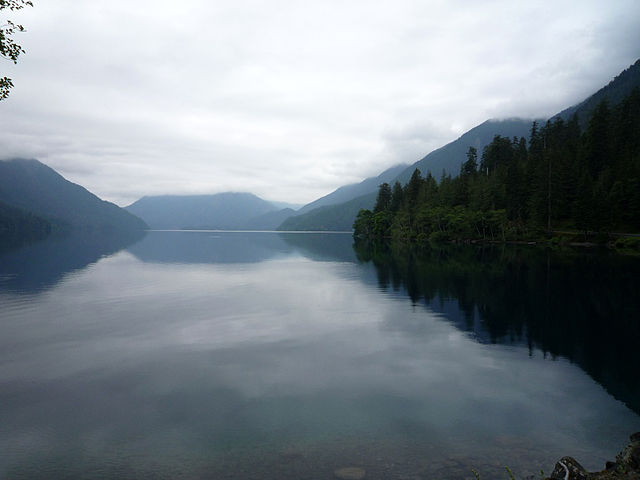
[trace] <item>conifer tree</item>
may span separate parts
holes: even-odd
[[[385,211],[389,208],[391,202],[392,194],[389,184],[385,182],[379,186],[379,189],[376,202],[374,209],[374,213]]]

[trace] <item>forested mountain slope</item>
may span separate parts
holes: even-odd
[[[49,167],[34,159],[13,159],[0,162],[0,202],[42,218],[51,223],[57,228],[93,231],[141,230],[148,228],[142,220],[112,203],[102,200],[81,186],[70,182]]]
[[[368,178],[359,183],[347,185],[340,187],[331,193],[301,207],[294,215],[300,215],[322,206],[333,205],[343,203],[372,192],[376,192],[379,185],[385,182],[392,182],[396,177],[399,174],[407,168],[407,164],[400,164],[387,169],[378,176]]]
[[[640,88],[636,87],[613,108],[603,99],[587,118],[586,128],[581,132],[577,113],[566,123],[560,116],[540,127],[534,122],[528,141],[496,136],[483,152],[480,162],[476,150],[470,149],[459,177],[444,177],[438,184],[430,173],[423,177],[417,169],[406,186],[381,184],[373,211],[360,210],[354,226],[354,235],[363,237],[442,240],[511,240],[535,238],[542,231],[565,230],[600,233],[617,232],[640,232],[640,106]]]
[[[497,135],[503,138],[510,139],[523,137],[529,139],[533,120],[515,119],[489,120],[467,132],[458,139],[432,152],[400,173],[394,180],[385,183],[392,185],[397,180],[404,186],[410,179],[414,171],[418,168],[425,176],[430,172],[436,182],[440,181],[443,169],[453,177],[459,174],[461,165],[467,160],[466,155],[470,146],[474,147],[478,155],[482,155],[484,149],[493,139]],[[586,120],[596,107],[603,99],[607,100],[609,106],[615,106],[630,93],[633,88],[640,86],[640,60],[619,75],[606,86],[579,104],[563,111],[551,118],[561,117],[566,123],[573,115],[577,113],[578,123],[582,129],[586,128]],[[326,225],[328,215],[333,218],[341,217],[348,214],[340,209],[353,210],[352,205],[338,204],[329,212],[324,212],[320,216],[317,212],[313,218],[319,218]],[[296,221],[307,229],[316,230],[325,229],[318,223],[314,223],[312,217],[305,218],[303,214]],[[538,127],[542,126],[545,121],[537,120]],[[280,227],[288,229],[291,224],[287,223]],[[638,136],[637,132],[632,134]]]
[[[608,84],[582,102],[566,109],[551,118],[559,117],[567,121],[575,114],[577,114],[579,123],[582,129],[586,128],[589,115],[596,107],[600,103],[605,99],[610,107],[618,104],[631,93],[634,88],[640,86],[640,59],[617,76]]]

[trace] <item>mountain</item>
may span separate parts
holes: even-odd
[[[518,119],[488,120],[467,132],[456,140],[432,152],[411,166],[399,165],[391,168],[376,177],[369,178],[358,184],[343,186],[330,194],[306,205],[279,226],[277,230],[351,230],[355,217],[361,208],[371,209],[375,203],[378,188],[381,183],[393,184],[397,180],[404,184],[408,182],[414,170],[418,167],[425,176],[428,170],[438,179],[443,169],[455,175],[459,172],[460,166],[465,160],[469,146],[476,147],[480,155],[483,148],[490,143],[495,135],[510,137],[528,136],[532,120]],[[357,190],[359,197],[354,198],[350,195]],[[348,198],[348,201],[336,202],[342,198]],[[331,202],[330,207],[326,205],[327,200]]]
[[[438,181],[443,170],[455,177],[459,172],[460,166],[465,160],[469,146],[475,146],[480,157],[485,146],[490,143],[495,135],[511,138],[515,136],[529,138],[532,120],[514,118],[503,120],[488,120],[470,130],[454,141],[430,153],[404,170],[395,178],[386,181],[391,185],[397,180],[403,184],[407,183],[417,167],[425,176],[429,170]],[[583,130],[586,120],[595,107],[606,98],[610,105],[616,105],[635,88],[640,86],[640,59],[613,79],[610,83],[577,105],[564,110],[550,118],[560,117],[567,120],[576,112]],[[345,225],[347,212],[353,212],[353,203],[334,204],[333,209],[316,212],[312,209],[289,219],[278,228],[287,230],[295,224],[305,230],[325,230],[326,224],[335,225],[332,219],[342,218],[340,225]],[[351,216],[353,221],[358,211]],[[307,205],[314,205],[320,199]]]
[[[264,230],[273,231],[287,219],[297,213],[291,208],[284,208],[284,209],[272,211],[247,220],[245,228],[249,230]]]
[[[290,209],[294,211],[296,211],[300,209],[303,205],[301,204],[295,204],[286,202],[270,201],[271,204],[278,209],[282,210],[286,209]]]
[[[102,200],[84,188],[67,180],[51,168],[34,159],[14,159],[0,161],[0,201],[8,205],[51,222],[56,230],[67,230],[103,232],[146,229],[147,225],[140,219],[112,203]]]
[[[443,170],[454,176],[458,175],[461,164],[466,161],[466,154],[470,146],[476,147],[479,158],[485,146],[491,142],[496,134],[506,138],[519,137],[528,138],[533,119],[512,118],[500,120],[488,120],[466,132],[456,140],[444,146],[433,151],[417,162],[408,167],[394,179],[405,185],[417,167],[425,177],[428,171],[439,181]]]
[[[590,114],[601,101],[606,100],[610,106],[616,105],[623,99],[629,95],[633,89],[640,86],[640,58],[635,63],[615,77],[612,81],[582,102],[566,109],[555,115],[551,119],[559,117],[566,121],[571,118],[574,114],[578,114],[578,119],[581,127],[584,131],[587,121]]]
[[[319,207],[347,202],[357,197],[373,192],[377,192],[379,185],[386,182],[392,182],[396,177],[399,174],[407,168],[407,164],[398,164],[386,170],[377,176],[368,178],[359,183],[344,186],[340,187],[331,193],[312,202],[305,205],[296,212],[296,215],[300,215]]]
[[[283,222],[277,229],[281,231],[351,231],[354,220],[360,209],[372,209],[375,203],[377,194],[375,191],[359,197],[358,197],[347,202],[335,205],[329,205],[316,208],[302,215],[298,215],[290,217]]]
[[[249,229],[250,222],[260,223],[259,217],[278,210],[274,205],[250,193],[225,192],[211,195],[178,195],[150,196],[144,197],[125,208],[130,212],[140,217],[153,229],[219,229],[223,230],[244,229]],[[268,222],[269,217],[263,221]]]

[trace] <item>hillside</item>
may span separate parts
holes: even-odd
[[[176,195],[152,196],[144,197],[130,205],[126,207],[128,211],[140,217],[153,229],[248,229],[251,221],[259,223],[258,217],[278,210],[273,204],[249,193],[226,192],[212,195]],[[264,223],[270,222],[268,216]]]
[[[147,226],[143,221],[112,203],[102,200],[84,188],[67,180],[49,167],[34,159],[13,159],[0,162],[0,202],[42,218],[54,224],[57,229],[67,229],[102,232],[128,230],[144,230]]]
[[[296,214],[295,210],[288,208],[284,208],[284,209],[272,211],[247,220],[245,227],[248,230],[266,230],[270,231],[274,230],[287,219]]]
[[[344,203],[336,205],[329,205],[316,208],[302,215],[293,216],[284,221],[277,229],[281,231],[351,231],[354,220],[358,212],[362,209],[372,209],[376,199],[376,191],[371,193],[361,196]]]
[[[606,100],[610,107],[616,105],[629,95],[634,88],[640,86],[640,60],[639,60],[618,75],[608,84],[582,102],[566,109],[551,118],[559,117],[566,121],[570,119],[574,114],[577,114],[579,123],[582,129],[586,127],[588,118],[590,114],[601,101]]]
[[[501,120],[488,120],[466,132],[456,140],[444,146],[433,151],[417,162],[408,167],[395,178],[405,185],[411,177],[413,171],[417,168],[425,175],[430,171],[435,178],[439,180],[443,170],[455,177],[459,173],[461,164],[466,160],[466,154],[470,146],[475,147],[480,156],[485,146],[492,141],[495,135],[509,138],[516,137],[523,137],[528,138],[533,119],[512,118]]]
[[[296,212],[296,215],[300,215],[319,207],[347,202],[357,197],[377,191],[380,184],[392,182],[396,177],[399,174],[407,168],[407,164],[399,164],[384,171],[378,176],[368,178],[359,183],[347,185],[340,187],[331,193],[305,205]]]
[[[378,176],[369,178],[358,184],[341,187],[332,193],[306,205],[279,226],[277,230],[351,230],[355,218],[360,208],[372,208],[379,185],[386,182],[392,184],[397,180],[404,184],[408,182],[414,170],[418,168],[424,173],[431,170],[438,179],[443,169],[455,175],[459,170],[469,146],[475,146],[479,152],[497,135],[512,137],[528,136],[532,120],[510,119],[508,120],[489,120],[469,131],[456,140],[432,152],[411,166],[398,165],[387,170]],[[331,203],[330,208],[321,203],[326,199],[335,200],[356,191],[362,192],[360,196],[341,203]]]
[[[560,118],[533,130],[528,143],[497,136],[486,149],[479,165],[473,157],[466,162],[460,175],[454,178],[446,177],[438,184],[432,176],[424,177],[414,174],[406,186],[392,190],[387,186],[381,187],[373,211],[363,210],[358,213],[354,226],[354,235],[360,237],[428,240],[485,241],[529,241],[544,232],[550,236],[554,230],[581,232],[583,242],[593,231],[601,235],[600,243],[608,239],[608,232],[640,232],[640,143],[636,134],[640,130],[640,88],[636,88],[616,106],[610,109],[603,103],[596,107],[588,118],[588,128],[582,133],[576,119],[566,122]],[[618,243],[625,248],[640,244],[632,240]]]
[[[459,173],[461,164],[466,160],[466,153],[471,145],[477,149],[480,158],[485,146],[489,144],[496,134],[506,138],[521,137],[529,138],[532,120],[515,118],[503,120],[488,120],[470,130],[454,141],[430,153],[420,160],[405,169],[395,178],[386,182],[392,185],[397,180],[406,185],[417,167],[425,176],[430,171],[434,177],[439,180],[443,170],[455,177]],[[617,76],[609,84],[598,91],[579,104],[564,110],[550,118],[560,117],[566,120],[577,113],[581,127],[585,129],[586,121],[593,110],[605,97],[611,106],[616,105],[632,91],[634,87],[640,86],[640,59]],[[309,230],[323,230],[322,225],[327,223],[327,216],[334,218],[344,217],[347,213],[339,210],[344,209],[351,209],[352,205],[342,204],[336,204],[331,211],[315,212],[311,211],[299,216],[293,217],[279,228],[289,229],[293,222],[304,227]],[[323,223],[315,223],[315,219],[321,220]],[[352,216],[353,221],[357,212]]]

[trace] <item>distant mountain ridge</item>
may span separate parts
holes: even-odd
[[[384,171],[376,177],[367,178],[361,182],[340,187],[331,193],[305,205],[298,210],[295,214],[297,216],[319,207],[338,204],[349,201],[355,198],[377,190],[380,184],[393,181],[398,175],[408,167],[406,164],[398,164]]]
[[[81,186],[68,181],[54,170],[35,159],[12,159],[0,161],[0,202],[42,218],[51,223],[54,229],[97,232],[144,230],[148,227],[141,219],[110,202],[104,201]]]
[[[276,230],[285,231],[351,231],[354,219],[361,208],[372,209],[375,203],[377,192],[371,192],[369,193],[340,204],[327,205],[316,208],[302,215],[291,216],[278,226]]]
[[[438,180],[444,170],[453,177],[459,173],[460,166],[466,159],[465,155],[471,145],[477,149],[479,158],[485,146],[490,143],[495,135],[506,137],[524,137],[528,140],[533,119],[512,118],[503,120],[488,120],[473,128],[451,143],[433,151],[398,174],[398,176],[386,182],[392,185],[396,180],[403,184],[407,183],[417,167],[424,176],[429,172]],[[277,229],[286,230],[302,229],[307,230],[343,230],[346,222],[345,218],[359,205],[363,208],[372,208],[371,196],[361,195],[339,204],[335,204],[328,208],[310,210],[306,207],[313,205],[317,200],[300,209],[300,214],[285,221]],[[589,114],[603,99],[607,99],[611,107],[619,102],[635,88],[640,86],[640,59],[618,75],[607,85],[580,103],[564,110],[549,119],[559,117],[567,120],[576,113],[583,129]],[[374,184],[368,179],[360,183]],[[357,209],[350,221],[355,219]],[[542,123],[544,119],[537,119]]]
[[[214,229],[227,230],[250,229],[273,229],[295,211],[289,208],[279,209],[272,203],[262,199],[253,194],[244,192],[225,192],[211,195],[176,195],[146,196],[124,208],[143,219],[153,229]]]
[[[403,184],[407,183],[416,167],[425,175],[429,170],[435,178],[439,179],[443,169],[455,176],[459,172],[460,166],[465,160],[469,146],[474,146],[480,154],[483,148],[491,142],[495,135],[510,137],[527,137],[533,120],[513,118],[502,120],[488,120],[470,130],[454,141],[430,153],[410,166],[395,166],[376,177],[371,177],[358,184],[358,191],[351,185],[341,187],[328,196],[339,194],[348,199],[341,203],[321,204],[321,208],[316,207],[324,197],[308,204],[278,226],[278,230],[350,230],[356,215],[360,209],[373,209],[379,185],[386,182],[392,185],[398,180]],[[358,195],[350,196],[357,191]]]
[[[248,230],[264,230],[273,231],[280,225],[290,217],[295,214],[295,210],[289,208],[285,208],[280,210],[271,211],[247,220],[245,228]]]

